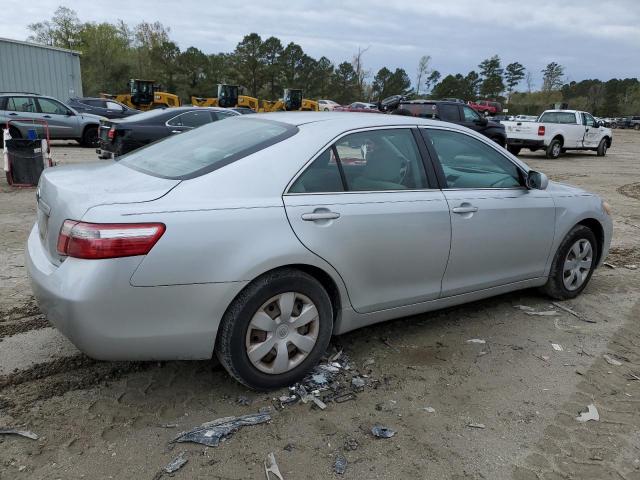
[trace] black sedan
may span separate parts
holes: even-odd
[[[237,112],[229,109],[211,107],[176,107],[151,110],[122,120],[101,120],[99,134],[99,147],[97,151],[99,158],[104,159],[119,156],[163,138],[232,116],[241,115]]]
[[[68,105],[78,112],[83,113],[88,113],[102,116],[106,118],[113,119],[123,118],[140,113],[140,111],[129,107],[121,103],[111,99],[92,97],[83,97],[81,98],[72,98],[68,101]]]

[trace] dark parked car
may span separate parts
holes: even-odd
[[[229,109],[232,110],[241,114],[252,114],[256,113],[253,109],[246,107],[234,107]]]
[[[140,113],[140,111],[129,107],[121,103],[111,99],[92,97],[84,97],[80,98],[70,98],[67,104],[79,112],[99,115],[111,119],[123,118]]]
[[[121,120],[102,120],[100,123],[98,157],[104,159],[122,155],[150,143],[181,132],[190,130],[203,125],[232,116],[242,115],[234,110],[212,107],[179,107],[150,110]]]
[[[393,113],[398,114],[410,115],[422,118],[437,119],[465,126],[493,140],[497,143],[504,147],[506,144],[506,133],[504,125],[488,119],[477,112],[469,106],[455,101],[433,100],[415,100],[400,102],[397,108]]]

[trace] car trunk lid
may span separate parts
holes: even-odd
[[[58,266],[64,259],[57,252],[56,246],[61,226],[66,219],[80,220],[89,209],[98,205],[148,202],[160,198],[181,182],[179,181],[156,177],[139,172],[114,162],[106,162],[99,164],[93,164],[47,168],[43,173],[36,193],[37,199],[37,224],[41,241],[49,259]]]

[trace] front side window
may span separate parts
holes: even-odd
[[[446,179],[448,188],[453,189],[511,188],[521,187],[521,175],[517,166],[493,148],[481,141],[468,135],[458,132],[434,129],[429,129],[425,136],[425,140],[431,143],[436,153]]]
[[[6,109],[10,111],[32,113],[36,113],[36,108],[34,100],[32,97],[10,97],[7,103]]]
[[[354,133],[344,136],[317,158],[297,180],[290,189],[290,193],[309,193],[351,191],[384,191],[422,189],[428,188],[423,163],[410,129],[385,129]]]
[[[476,111],[466,105],[462,107],[463,111],[464,121],[467,122],[472,122],[480,120],[480,116]]]
[[[62,115],[66,115],[68,113],[68,109],[65,106],[58,102],[50,99],[43,98],[39,98],[38,102],[40,106],[40,110],[42,113]]]
[[[460,122],[460,116],[459,112],[458,105],[445,104],[441,104],[438,108],[439,112],[439,116],[441,120],[453,122]]]
[[[595,121],[593,117],[589,114],[585,113],[583,113],[584,121],[584,125],[588,127],[592,127],[595,125]]]
[[[222,167],[242,158],[269,147],[298,133],[298,128],[292,125],[269,120],[256,119],[251,116],[238,116],[221,122],[215,122],[143,147],[121,157],[120,163],[141,172],[165,178],[183,180],[197,177]]]

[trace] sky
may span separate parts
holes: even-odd
[[[383,66],[393,69],[403,67],[414,81],[420,56],[429,55],[432,59],[431,67],[444,74],[473,71],[483,59],[498,54],[504,65],[517,60],[532,72],[535,85],[541,84],[541,69],[553,60],[564,66],[567,81],[595,78],[602,79],[640,77],[640,0],[299,0],[243,0],[239,2],[208,0],[157,0],[153,2],[124,0],[91,1],[83,0],[0,0],[0,37],[25,40],[29,34],[27,24],[50,18],[57,7],[63,5],[75,10],[81,21],[112,22],[123,19],[131,25],[144,21],[158,21],[171,28],[171,37],[183,50],[192,45],[207,53],[231,52],[246,33],[256,32],[264,38],[274,35],[286,43],[292,41],[301,45],[304,51],[315,58],[326,56],[336,64],[351,59],[358,48],[369,48],[363,56],[364,66],[374,74]]]

